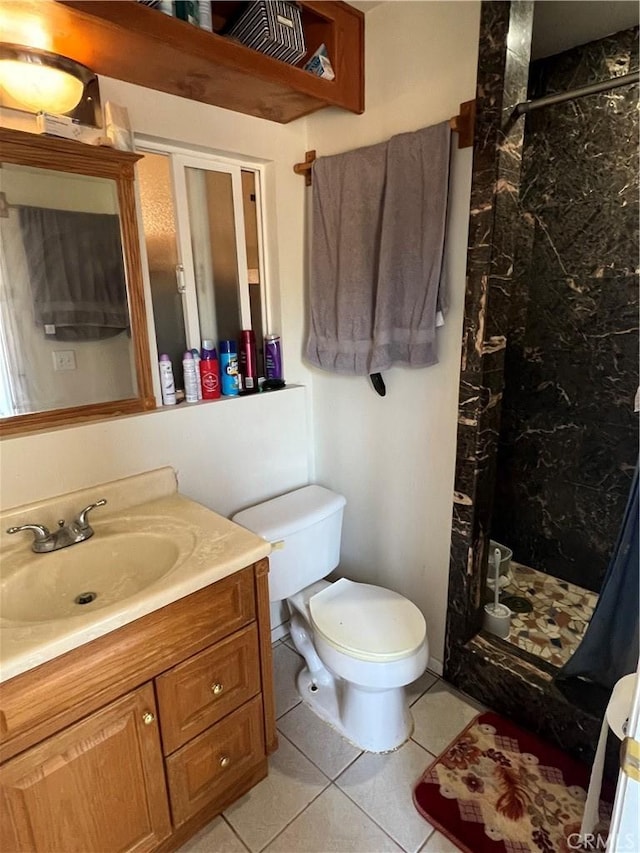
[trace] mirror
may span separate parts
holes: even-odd
[[[0,426],[5,433],[155,407],[152,391],[133,190],[133,165],[140,155],[7,130],[1,130],[0,205],[0,298],[2,305],[0,329]]]

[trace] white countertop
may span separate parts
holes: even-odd
[[[94,511],[90,520],[95,532],[91,540],[68,547],[65,551],[81,549],[92,542],[99,543],[99,536],[136,532],[168,536],[176,543],[179,553],[177,561],[167,573],[139,592],[116,603],[100,606],[99,600],[84,607],[79,615],[56,620],[39,622],[10,621],[2,616],[2,586],[28,559],[42,561],[42,584],[47,584],[47,554],[35,555],[30,549],[30,538],[25,534],[15,535],[9,547],[3,547],[3,557],[0,566],[0,681],[5,681],[114,630],[234,573],[268,555],[272,549],[268,542],[201,505],[173,491],[165,496],[123,508],[123,501],[112,500],[107,507]],[[108,483],[91,490],[92,496],[122,492],[123,481],[116,481],[117,488],[109,491]],[[72,501],[79,510],[84,505],[76,498]],[[18,507],[17,516],[26,509]],[[155,490],[144,489],[148,495]]]

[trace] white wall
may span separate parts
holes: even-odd
[[[367,16],[366,111],[362,117],[330,109],[284,126],[102,78],[102,97],[127,106],[134,132],[266,163],[267,235],[267,270],[273,292],[271,328],[282,333],[286,381],[305,383],[308,389],[292,389],[262,398],[201,404],[3,441],[1,447],[1,505],[10,506],[168,464],[178,468],[182,492],[225,514],[314,479],[345,494],[348,500],[343,539],[343,571],[352,577],[384,584],[411,597],[427,615],[433,658],[441,660],[444,635],[456,428],[456,418],[471,156],[469,149],[454,157],[452,213],[447,251],[453,287],[446,327],[439,332],[440,365],[421,370],[393,369],[386,374],[387,398],[378,398],[365,379],[349,379],[307,369],[302,360],[304,329],[304,183],[291,169],[309,147],[325,155],[384,140],[393,134],[438,122],[456,113],[459,102],[473,98],[480,2],[396,2],[376,6]]]
[[[307,389],[297,388],[248,399],[232,399],[171,409],[16,438],[4,439],[0,446],[1,461],[0,501],[6,507],[166,465],[177,467],[181,492],[226,515],[260,500],[305,484],[309,478],[311,451]],[[301,360],[302,334],[303,207],[304,183],[290,168],[303,156],[306,141],[304,122],[280,125],[101,77],[101,97],[126,106],[135,133],[266,164],[266,196],[268,200],[267,272],[275,297],[272,303],[283,307],[273,311],[273,329],[282,333],[287,383],[308,383],[309,375]],[[15,122],[22,129],[31,129],[23,120]],[[4,122],[10,124],[10,114],[3,115]]]
[[[384,375],[388,396],[379,398],[364,378],[340,377],[313,369],[313,411],[316,481],[347,496],[340,572],[358,580],[379,583],[407,595],[421,607],[427,620],[433,665],[442,661],[444,640],[456,438],[458,387],[471,171],[471,149],[455,153],[452,165],[450,222],[446,250],[451,282],[451,305],[444,329],[438,332],[439,365],[417,370],[394,368]],[[384,140],[394,134],[437,123],[457,113],[459,103],[475,97],[480,2],[395,2],[379,5],[366,14],[366,111],[361,117],[331,109],[308,118],[308,147],[326,156]]]
[[[0,509],[7,508],[168,465],[177,471],[180,492],[226,516],[259,501],[307,483],[306,388],[298,386],[265,395],[180,406],[145,414],[135,415],[16,438],[2,443],[2,484]]]

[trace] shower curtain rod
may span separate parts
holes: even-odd
[[[533,110],[589,95],[640,82],[640,73],[636,71],[628,74],[591,84],[565,92],[518,103],[514,109],[514,114],[519,117],[527,114]]]

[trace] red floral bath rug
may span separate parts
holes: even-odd
[[[486,713],[477,717],[426,771],[414,789],[414,802],[421,815],[466,853],[571,853],[582,848],[579,834],[591,769],[496,714]],[[605,821],[611,813],[611,805],[602,802],[600,812]],[[602,838],[606,837],[607,825],[603,824],[595,830]]]

